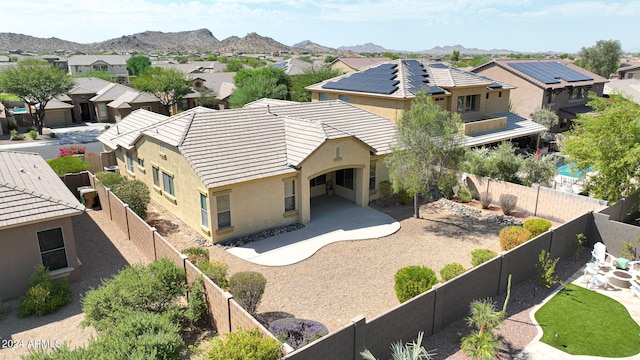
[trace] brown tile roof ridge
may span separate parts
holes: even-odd
[[[45,194],[39,192],[34,189],[29,189],[23,188],[14,184],[7,183],[0,180],[0,186],[6,187],[26,194],[31,195],[40,199],[62,205],[71,209],[79,210],[80,211],[84,211],[85,207],[79,203],[75,205],[65,201],[61,199],[55,198],[49,195]]]

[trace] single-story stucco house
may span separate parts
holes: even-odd
[[[363,110],[339,100],[322,102],[302,103],[263,99],[239,109],[217,110],[197,107],[167,118],[142,110],[137,110],[98,137],[108,151],[114,151],[122,175],[144,181],[149,187],[153,199],[211,242],[216,243],[271,228],[296,223],[308,223],[311,219],[312,198],[330,193],[349,200],[360,206],[368,206],[369,201],[378,197],[379,182],[390,179],[383,159],[390,152],[395,133],[395,125],[386,118]]]
[[[21,296],[28,288],[28,284],[36,265],[43,265],[48,267],[53,278],[68,276],[72,281],[79,277],[79,263],[76,253],[75,240],[71,217],[82,214],[85,209],[39,154],[2,150],[0,154],[0,244],[4,250],[0,254],[0,298],[5,299]]]

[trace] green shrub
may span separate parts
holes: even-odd
[[[528,219],[523,224],[523,228],[529,230],[531,234],[531,239],[547,231],[552,227],[552,223],[547,220],[543,219]]]
[[[142,311],[130,311],[111,328],[100,336],[96,342],[90,344],[91,352],[98,355],[94,358],[107,359],[181,359],[180,354],[185,345],[180,333],[180,328],[168,314],[149,313]]]
[[[72,156],[67,156],[59,158],[46,160],[49,165],[54,171],[58,176],[63,176],[68,173],[76,173],[88,170],[90,169],[90,164],[82,159],[78,157]]]
[[[465,270],[464,266],[458,263],[451,263],[446,265],[440,270],[440,274],[443,282],[447,281],[465,272]]]
[[[400,190],[398,194],[402,204],[405,205],[409,204],[413,204],[414,199],[414,195],[406,190]]]
[[[438,188],[443,196],[448,199],[453,199],[454,194],[453,186],[454,188],[458,183],[456,174],[450,173],[445,173],[440,176],[437,184]]]
[[[257,328],[245,331],[241,329],[225,334],[224,337],[216,337],[205,349],[204,358],[208,360],[243,360],[247,359],[276,360],[280,358],[283,354],[280,342],[274,338],[263,336]]]
[[[260,302],[266,286],[266,278],[261,273],[249,271],[233,274],[229,281],[229,291],[240,305],[252,315],[256,315],[257,308]]]
[[[523,227],[517,226],[509,226],[502,229],[499,234],[500,244],[502,250],[506,251],[510,250],[527,241],[531,238],[531,232]]]
[[[110,328],[131,310],[153,312],[164,312],[174,308],[177,298],[185,293],[185,272],[167,258],[162,258],[147,265],[135,264],[125,268],[111,278],[103,281],[99,288],[88,291],[82,300],[85,317],[82,324],[94,326],[98,331]]]
[[[421,266],[407,266],[398,270],[395,275],[395,290],[398,300],[402,303],[424,292],[429,290],[432,286],[438,282],[435,272],[427,267]]]
[[[460,186],[460,188],[458,192],[458,196],[459,196],[461,202],[466,203],[470,202],[472,200],[473,196],[473,195],[471,191],[468,187],[463,185],[464,186]]]
[[[38,264],[35,268],[36,272],[32,276],[30,280],[29,288],[26,293],[22,296],[19,306],[19,317],[25,317],[35,315],[41,316],[52,313],[71,302],[71,290],[68,281],[66,277],[55,283],[50,277],[48,268]]]
[[[28,132],[30,138],[33,140],[36,140],[38,136],[38,134],[36,130],[32,129]]]
[[[10,130],[10,140],[22,140],[25,138],[24,134],[18,132],[18,130]]]
[[[196,265],[200,270],[216,284],[223,289],[228,287],[228,282],[227,278],[228,266],[226,263],[219,261],[204,261],[206,262],[201,262]]]
[[[204,289],[204,285],[202,280],[199,276],[192,286],[189,295],[186,309],[185,310],[185,318],[194,325],[201,320],[204,316],[206,311],[206,307]]]
[[[472,258],[471,262],[474,267],[479,265],[492,259],[496,257],[497,255],[495,252],[489,249],[475,249],[477,250],[473,250],[471,254]]]
[[[107,172],[100,172],[96,174],[96,178],[100,181],[98,183],[106,187],[111,187],[115,185],[119,184],[126,180],[127,179],[117,173]]]
[[[196,265],[202,262],[209,262],[209,250],[199,247],[190,247],[182,250],[183,255],[187,255],[188,259],[192,264]]]
[[[150,194],[146,184],[138,180],[126,180],[116,185],[111,188],[112,192],[121,200],[126,204],[128,204],[131,210],[141,218],[144,219],[147,213],[147,207],[150,201]]]
[[[390,204],[393,194],[393,190],[391,182],[387,180],[379,182],[378,187],[379,185],[380,198],[383,202],[384,206],[388,206]]]
[[[549,253],[545,252],[545,250],[541,250],[536,267],[538,271],[538,284],[543,287],[548,288],[555,284],[559,281],[558,277],[554,274],[556,265],[560,258],[558,258],[551,260]]]

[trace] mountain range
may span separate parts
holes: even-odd
[[[201,52],[208,51],[225,53],[230,52],[259,53],[288,52],[296,52],[321,53],[347,55],[351,53],[381,53],[385,52],[400,53],[408,53],[408,51],[386,49],[381,46],[369,43],[363,45],[345,46],[335,49],[317,44],[307,39],[290,47],[269,37],[265,37],[253,32],[243,37],[232,36],[221,40],[217,39],[207,28],[189,31],[173,32],[147,31],[94,43],[78,43],[55,38],[40,38],[22,34],[6,33],[0,33],[0,52],[7,52],[18,49],[24,52],[37,53],[48,52],[52,53],[57,51],[93,53],[104,52],[116,52],[120,53],[137,52],[158,52],[162,53],[179,52]],[[468,49],[460,45],[437,47],[418,52],[434,55],[446,55],[457,49],[462,54],[508,54],[514,51],[502,49],[485,50],[472,48]]]

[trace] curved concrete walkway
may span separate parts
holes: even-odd
[[[312,199],[311,210],[311,221],[301,229],[278,235],[241,246],[227,249],[228,252],[247,261],[260,265],[273,266],[281,266],[294,264],[310,257],[322,247],[331,243],[348,240],[354,240],[373,239],[391,235],[400,229],[400,224],[390,216],[369,207],[358,207],[353,203],[337,196],[320,196]]]

